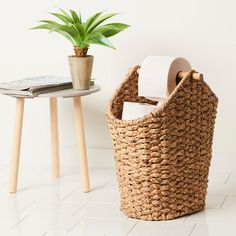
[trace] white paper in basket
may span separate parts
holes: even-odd
[[[162,103],[163,102],[158,102],[158,105],[152,105],[145,103],[128,102],[124,102],[123,106],[122,119],[123,120],[131,120],[143,117],[143,116],[147,115],[151,112],[158,108]]]

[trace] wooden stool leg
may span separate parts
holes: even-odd
[[[16,193],[17,189],[18,172],[19,168],[20,148],[21,144],[22,126],[23,122],[24,104],[24,98],[17,98],[16,109],[15,128],[14,133],[13,148],[11,164],[10,177],[9,193]]]
[[[51,97],[50,100],[50,109],[51,127],[51,136],[52,154],[52,174],[53,178],[58,178],[60,175],[60,169],[59,150],[59,146],[58,127],[58,119],[57,102],[57,98],[55,97]]]
[[[81,173],[83,185],[83,190],[84,192],[88,192],[90,191],[90,187],[88,169],[87,159],[86,146],[84,132],[84,127],[83,122],[82,111],[81,98],[79,97],[74,97],[74,103],[75,119],[76,127],[77,139],[79,151],[80,159]]]

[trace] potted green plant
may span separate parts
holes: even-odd
[[[87,55],[87,52],[91,44],[96,44],[112,48],[114,49],[114,47],[108,38],[115,35],[129,27],[129,25],[121,23],[113,23],[101,24],[105,21],[114,16],[118,13],[103,14],[103,12],[99,12],[89,17],[86,21],[82,21],[81,14],[73,10],[66,11],[60,8],[60,12],[50,13],[52,15],[57,18],[60,22],[49,20],[40,20],[41,24],[30,29],[45,29],[50,31],[48,32],[55,32],[60,34],[70,41],[74,48],[75,55],[70,56],[68,57],[72,80],[73,86],[76,89],[89,89],[90,85],[91,76],[93,61],[93,55]]]

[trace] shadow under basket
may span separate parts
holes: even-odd
[[[132,218],[147,220],[167,220],[200,211],[205,208],[205,200],[207,188],[209,168],[212,155],[212,144],[218,99],[201,77],[199,80],[193,78],[194,71],[187,73],[178,84],[173,92],[162,105],[149,114],[141,118],[133,120],[121,120],[124,101],[156,104],[156,102],[138,96],[138,72],[139,66],[137,66],[131,70],[120,86],[116,91],[109,104],[107,114],[107,118],[113,142],[113,146],[121,200],[121,209],[123,213]]]

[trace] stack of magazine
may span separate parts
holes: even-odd
[[[34,77],[6,83],[0,83],[0,93],[16,97],[30,97],[32,98],[40,94],[56,91],[61,90],[68,89],[72,88],[72,83],[70,78],[63,77],[57,76],[40,76],[38,77]],[[90,85],[94,84],[93,80]]]
[[[70,79],[69,78],[54,76],[40,76],[38,77],[34,77],[6,83],[0,83],[0,93],[13,96],[21,97],[34,97],[40,94],[65,89],[72,88],[72,83]]]

